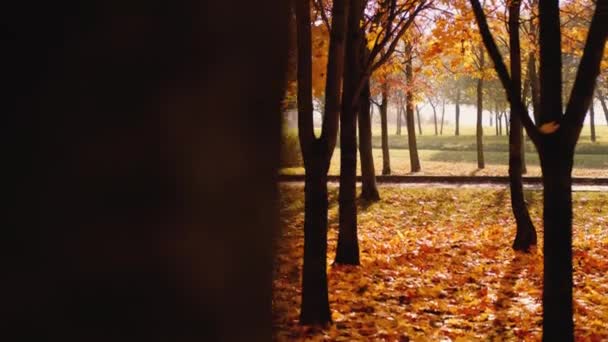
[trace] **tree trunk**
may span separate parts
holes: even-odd
[[[497,130],[497,134],[498,136],[502,136],[502,113],[498,112],[496,114]]]
[[[420,113],[419,106],[417,105],[415,106],[416,114],[416,119],[419,132],[420,135],[422,135],[421,121],[420,117]]]
[[[359,124],[359,148],[361,165],[362,187],[361,198],[370,201],[376,201],[380,199],[379,193],[377,188],[372,148],[372,135],[371,120],[369,111],[370,105],[370,92],[369,81],[367,81],[364,86],[360,96],[359,110],[358,114]]]
[[[360,47],[363,40],[360,24],[363,8],[360,0],[353,0],[350,4],[348,19],[343,87],[342,113],[340,119],[340,139],[341,155],[339,201],[339,231],[335,263],[359,265],[359,252],[357,230],[356,183],[357,146],[356,141],[356,121],[359,101],[355,98],[356,89],[362,77],[360,73],[361,68]]]
[[[408,143],[410,159],[411,172],[418,172],[421,170],[420,163],[418,155],[415,129],[414,122],[414,118],[413,95],[411,90],[408,86],[406,97],[406,119],[408,135]],[[412,84],[413,75],[411,58],[408,58],[406,64],[406,81],[408,85]]]
[[[391,174],[390,161],[390,157],[389,153],[387,120],[388,98],[388,84],[382,84],[382,100],[380,108],[381,124],[382,135],[381,139],[383,160],[383,164],[382,175],[387,175]],[[399,124],[398,128],[400,134],[401,124],[401,111],[399,107],[397,110]]]
[[[444,123],[445,113],[445,99],[443,99],[442,106],[442,113],[441,120],[440,131],[440,135],[442,135]]]
[[[518,116],[511,116],[511,132],[520,132],[519,134],[513,133],[509,135],[509,175],[512,209],[516,222],[516,235],[512,246],[514,250],[524,251],[528,251],[531,246],[537,244],[537,236],[535,228],[531,220],[525,201],[523,189],[522,172],[522,164],[521,151],[523,134],[522,129],[523,128]]]
[[[608,106],[607,106],[604,98],[602,92],[598,89],[596,87],[598,98],[599,100],[605,116],[605,119],[608,126]]]
[[[401,134],[401,124],[402,126],[401,117],[402,113],[401,112],[401,108],[399,105],[397,109],[396,124],[396,135],[400,136]]]
[[[526,206],[523,189],[522,175],[523,163],[523,155],[522,151],[523,143],[523,127],[520,118],[524,113],[514,112],[518,109],[511,104],[511,118],[510,122],[512,134],[509,137],[509,175],[512,209],[516,222],[516,236],[512,246],[515,250],[528,251],[531,245],[537,244],[537,237],[535,228],[530,218],[528,210]],[[521,98],[521,58],[519,34],[520,2],[512,2],[509,6],[509,32],[511,73],[513,90],[512,91],[514,97]]]
[[[526,154],[526,137],[523,126],[522,125],[520,129],[521,141],[522,141],[520,150],[521,160],[521,171],[522,175],[527,173]],[[521,126],[521,121],[520,124]]]
[[[330,45],[328,57],[325,102],[321,138],[315,138],[313,126],[312,99],[312,63],[310,17],[310,5],[308,1],[296,1],[298,49],[298,124],[299,136],[305,167],[305,203],[304,236],[305,234],[300,324],[325,324],[331,321],[327,292],[326,260],[327,242],[327,172],[336,142],[341,98],[340,93],[341,79],[344,68],[344,59],[347,3],[343,0],[334,0],[332,11],[333,22],[330,37]],[[345,138],[342,148],[352,146],[352,142]],[[354,114],[351,110],[351,119],[355,124]]]
[[[493,125],[493,116],[491,115],[489,115],[489,126],[492,127]],[[491,111],[490,114],[492,114]]]
[[[438,129],[437,118],[436,107],[430,100],[429,102],[432,108],[433,112],[433,116],[434,128],[435,136],[439,135],[438,134]]]
[[[483,103],[483,77],[480,77],[477,82],[477,114],[476,135],[477,159],[478,169],[485,169],[485,164],[483,150],[483,129],[482,125]],[[480,64],[483,69],[484,63],[484,58],[485,54],[482,45],[480,48]]]
[[[35,8],[23,3],[13,3],[10,20],[3,20],[2,32],[10,32],[10,39],[3,39],[3,64],[12,68],[2,72],[3,83],[11,84],[2,101],[3,188],[10,201],[3,212],[2,323],[1,339],[25,341],[268,341],[272,339],[272,284],[275,243],[279,237],[277,172],[281,131],[281,100],[284,96],[288,33],[287,1],[243,2],[237,4],[215,1],[211,17],[199,1],[167,1],[163,3],[92,0],[83,5],[66,1],[37,3]],[[222,46],[238,36],[244,40],[227,48],[209,48]],[[245,90],[235,99],[237,89]]]
[[[457,92],[455,106],[455,136],[459,136],[459,128],[460,110],[460,95],[461,93],[460,88],[457,88]]]
[[[590,118],[589,116],[590,126],[590,138],[592,142],[596,142],[596,138],[595,121],[595,113],[593,103],[594,102],[592,99],[589,111]]]
[[[553,141],[545,143],[541,148],[541,166],[543,174],[543,196],[544,210],[543,214],[544,226],[544,277],[543,302],[543,341],[573,341],[572,252],[572,206],[571,187],[572,183],[571,174],[573,155],[573,149],[559,141],[559,137],[553,137]]]
[[[593,86],[600,71],[600,66],[608,32],[605,24],[608,17],[608,1],[597,1],[589,29],[582,56],[565,112],[562,111],[562,56],[559,1],[538,1],[540,30],[540,119],[539,123],[559,122],[559,127],[545,131],[537,130],[528,116],[524,115],[521,119],[538,150],[543,176],[544,265],[543,288],[543,341],[574,341],[574,336],[572,288],[573,284],[572,245],[572,180],[571,176],[575,146],[580,136],[585,116],[593,97]],[[470,0],[485,45],[492,56],[495,68],[507,93],[511,104],[518,107],[517,113],[525,113],[525,107],[520,98],[513,96],[512,87],[507,70],[487,24],[483,10],[478,0]]]
[[[310,163],[306,171],[305,182],[305,210],[304,229],[305,233],[304,250],[304,263],[302,281],[302,300],[300,320],[300,324],[325,324],[332,321],[329,307],[326,269],[327,239],[327,218],[328,212],[327,175],[323,168],[322,156],[316,156],[314,162]]]
[[[509,122],[510,118],[508,118],[508,116],[506,112],[503,112],[502,115],[504,119],[505,125],[505,132],[507,136],[510,134],[509,126]]]

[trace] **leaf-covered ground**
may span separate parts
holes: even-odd
[[[303,185],[281,185],[281,212],[282,232],[279,240],[275,271],[273,309],[274,339],[278,341],[294,340],[361,341],[373,340],[384,341],[537,341],[541,338],[542,242],[541,208],[542,200],[540,192],[527,193],[532,216],[539,232],[539,247],[528,254],[514,252],[510,247],[514,234],[514,222],[510,210],[509,192],[505,189],[478,189],[411,188],[400,186],[381,186],[381,202],[368,205],[360,203],[358,216],[361,266],[332,266],[337,236],[337,188],[330,187],[330,223],[328,257],[329,298],[334,324],[323,329],[298,326],[303,246]],[[608,341],[608,205],[608,193],[574,193],[574,284],[576,339],[582,341]]]

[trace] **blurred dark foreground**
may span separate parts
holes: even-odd
[[[284,86],[287,2],[282,0],[240,1],[161,1],[92,0],[79,2],[57,1],[15,3],[1,12],[8,39],[3,47],[3,80],[5,86],[3,146],[8,147],[3,159],[5,189],[11,189],[7,216],[3,280],[1,341],[270,341],[272,239],[277,227],[275,176],[279,160],[280,104]]]

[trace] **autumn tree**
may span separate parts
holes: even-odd
[[[489,27],[483,10],[478,0],[470,0],[480,31],[484,43],[507,94],[511,106],[515,108],[514,114],[519,115],[529,137],[537,147],[543,175],[544,268],[543,295],[543,341],[574,341],[572,289],[572,171],[574,150],[582,129],[585,116],[592,99],[596,80],[599,73],[608,31],[608,0],[597,0],[590,24],[582,55],[567,105],[564,112],[562,105],[562,88],[561,37],[559,0],[539,0],[540,94],[540,127],[535,126],[516,91],[512,77],[507,70]]]
[[[297,33],[298,43],[298,121],[299,137],[305,168],[305,183],[304,256],[302,286],[302,298],[300,322],[304,324],[324,324],[331,321],[328,297],[326,268],[327,234],[327,211],[328,207],[327,188],[327,174],[332,154],[336,143],[340,108],[340,95],[341,78],[344,68],[345,35],[347,19],[348,1],[334,0],[333,5],[325,91],[325,111],[321,135],[316,139],[313,126],[312,100],[312,64],[310,2],[306,0],[296,0]]]
[[[524,113],[518,112],[519,108],[511,105],[511,113],[509,143],[509,174],[512,210],[516,221],[517,230],[515,239],[513,243],[513,249],[518,250],[527,251],[531,245],[535,245],[537,242],[536,230],[531,220],[524,198],[522,176],[523,162],[522,164],[523,133],[521,119]],[[513,98],[521,99],[522,105],[525,101],[522,98],[521,62],[520,41],[519,36],[520,26],[520,12],[521,2],[518,0],[512,0],[508,6],[508,10],[509,16],[508,21],[510,53],[510,68],[512,84]]]
[[[410,168],[411,172],[419,172],[421,169],[417,146],[415,126],[414,125],[414,94],[412,84],[413,86],[413,69],[412,65],[413,57],[413,45],[409,42],[405,42],[405,75],[407,84],[406,93],[406,118],[408,138],[408,143],[410,163]]]
[[[396,108],[396,121],[397,127],[396,135],[401,135],[401,126],[405,119],[405,94],[404,90],[406,87],[405,80],[405,76],[402,72],[401,61],[399,57],[402,51],[395,49],[396,54],[391,57],[387,62],[375,71],[372,76],[374,81],[374,92],[380,95],[381,101],[378,105],[380,109],[381,123],[381,137],[382,159],[383,163],[382,174],[387,175],[391,173],[388,137],[388,117],[389,99],[392,99],[393,107]]]
[[[411,25],[418,14],[430,5],[431,0],[407,0],[403,1],[391,0],[382,3],[382,6],[372,7],[377,11],[376,20],[363,22],[363,14],[367,4],[367,0],[355,0],[350,3],[345,56],[345,64],[343,89],[342,110],[340,118],[340,144],[341,150],[339,208],[339,228],[338,241],[335,262],[341,264],[359,265],[359,254],[357,232],[357,209],[355,200],[356,188],[356,120],[359,109],[359,98],[372,73],[385,63],[391,56],[395,49],[399,40]],[[366,40],[367,30],[371,32],[377,32],[371,42],[368,55],[362,56],[361,44]]]

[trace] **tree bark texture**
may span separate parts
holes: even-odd
[[[460,132],[459,133],[460,113],[460,100],[461,92],[460,88],[457,88],[456,100],[455,105],[455,136],[459,136]]]
[[[358,121],[359,127],[359,148],[361,165],[362,187],[361,198],[370,201],[376,201],[380,199],[376,181],[374,162],[372,151],[372,134],[371,119],[369,110],[370,106],[370,90],[369,81],[367,81],[361,93],[360,97]]]
[[[390,161],[390,157],[388,139],[387,117],[388,105],[388,84],[382,84],[382,100],[380,108],[381,123],[382,129],[382,134],[381,139],[383,162],[382,175],[387,175],[391,174]],[[401,121],[401,117],[400,117],[402,113],[399,107],[397,111],[399,126],[399,134],[401,127],[400,125]]]
[[[300,324],[325,324],[331,322],[331,316],[329,308],[326,269],[327,239],[327,173],[337,138],[341,98],[340,94],[342,75],[344,71],[344,55],[348,2],[341,0],[334,1],[332,11],[332,25],[328,58],[324,112],[321,136],[316,139],[313,128],[312,89],[312,60],[310,10],[310,2],[297,0],[296,7],[298,50],[298,123],[300,146],[302,150],[306,174],[305,179],[304,259],[303,268]]]
[[[342,111],[340,119],[340,139],[341,155],[339,201],[339,229],[335,263],[357,265],[359,264],[359,252],[357,230],[356,182],[357,145],[356,140],[356,121],[359,101],[355,98],[358,85],[362,78],[361,71],[361,64],[360,47],[364,38],[360,26],[360,22],[363,11],[362,2],[358,0],[353,0],[350,4],[347,22],[347,34],[345,54],[345,62],[343,82],[343,92]]]
[[[520,118],[524,113],[514,113],[518,107],[511,106],[511,133],[509,137],[509,175],[512,209],[516,222],[516,236],[513,243],[514,250],[528,251],[531,246],[537,243],[536,231],[529,214],[525,201],[523,189],[522,174],[523,163],[522,159],[523,135],[523,129]],[[512,93],[514,97],[521,98],[522,91],[521,90],[521,58],[519,34],[520,1],[513,1],[509,7],[509,33],[510,55],[512,86]]]
[[[483,151],[483,128],[482,124],[483,106],[483,75],[477,81],[477,89],[476,87],[477,95],[477,111],[476,134],[477,162],[478,169],[485,169],[485,163]],[[485,52],[482,46],[480,46],[480,57],[479,59],[480,63],[480,67],[483,69],[485,62]]]
[[[408,142],[410,161],[411,168],[411,172],[418,172],[421,170],[419,158],[417,148],[416,135],[414,123],[414,112],[413,95],[411,89],[412,88],[408,88],[406,96],[406,119],[408,135]],[[412,83],[413,77],[412,63],[411,58],[408,58],[406,65],[406,81],[409,86]]]

